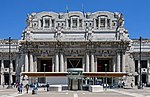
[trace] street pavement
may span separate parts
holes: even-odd
[[[28,95],[25,90],[26,89],[23,89],[23,93],[21,94],[19,94],[16,88],[10,89],[6,89],[6,87],[4,88],[0,86],[0,97],[35,97],[33,96],[40,97],[150,97],[150,88],[139,89],[135,88],[131,89],[107,89],[105,92],[105,90],[101,92],[94,93],[87,91],[70,91],[64,90],[66,91],[58,92],[50,91],[48,92],[42,88],[39,88],[37,92],[37,94],[32,95],[31,90],[30,88]]]

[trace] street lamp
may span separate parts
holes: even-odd
[[[44,68],[44,79],[45,77],[45,68],[46,64],[43,64]],[[45,81],[46,83],[46,78]]]
[[[142,89],[142,80],[141,67],[141,49],[142,37],[140,37],[139,41],[140,39],[140,51],[139,55],[140,63],[139,70],[140,68],[139,73],[139,82],[138,89]]]
[[[107,90],[107,64],[103,64],[105,65],[105,75],[106,79],[105,83],[106,85],[105,90]]]
[[[10,80],[11,76],[10,71],[11,73],[10,68],[11,55],[11,38],[10,36],[8,41],[9,47],[9,81],[7,89],[8,89],[12,88],[11,83],[11,78]]]

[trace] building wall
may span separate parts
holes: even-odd
[[[1,71],[0,76],[1,80],[0,78],[0,84],[8,84],[9,78],[9,71],[10,73],[10,81],[11,83],[16,82],[16,70],[19,64],[18,63],[18,56],[17,51],[18,53],[18,47],[19,45],[18,40],[11,39],[10,42],[10,47],[9,45],[8,39],[4,39],[6,40],[0,40],[0,63],[1,61],[0,66],[1,70],[0,71]],[[10,72],[9,70],[10,67]],[[10,61],[10,65],[9,63]],[[10,51],[9,49],[10,48]]]

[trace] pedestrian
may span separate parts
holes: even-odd
[[[38,91],[37,84],[34,83],[32,87],[32,94],[37,94],[37,89]]]
[[[47,91],[49,91],[49,83],[46,84]]]
[[[22,89],[23,85],[22,83],[20,84],[19,85],[19,93],[22,93]]]
[[[122,85],[123,89],[125,86],[125,82],[123,80]]]
[[[29,89],[29,84],[27,83],[25,86],[26,90],[27,94]]]
[[[32,95],[35,94],[35,86],[36,85],[32,84]]]

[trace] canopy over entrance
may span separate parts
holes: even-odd
[[[83,72],[83,75],[86,77],[105,77],[103,76],[112,77],[121,77],[129,75],[127,74],[129,73],[121,72]],[[29,77],[37,77],[52,76],[59,76],[57,77],[62,76],[67,76],[68,74],[68,72],[24,72],[20,73],[23,75],[27,75]]]

